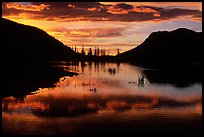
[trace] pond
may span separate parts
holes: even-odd
[[[109,135],[112,134],[119,135],[136,134],[184,134],[201,135],[202,123],[202,82],[197,82],[187,81],[189,74],[185,74],[186,78],[179,80],[179,76],[175,76],[175,81],[169,72],[168,75],[158,74],[157,70],[137,66],[126,63],[81,62],[73,62],[70,64],[62,63],[57,65],[57,67],[63,67],[65,70],[78,73],[78,75],[72,77],[66,76],[61,78],[55,85],[55,87],[41,88],[28,95],[20,97],[6,97],[2,98],[2,133],[5,134],[31,135],[35,134],[40,135],[74,135],[97,134]]]

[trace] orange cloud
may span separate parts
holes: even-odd
[[[64,3],[44,2],[43,4],[38,2],[39,3],[32,3],[32,5],[25,5],[18,3],[2,3],[2,17],[11,16],[19,16],[20,13],[30,14],[33,12],[32,16],[28,15],[28,19],[44,20],[49,21],[59,21],[57,22],[64,21],[68,22],[75,21],[118,21],[122,22],[145,21],[159,21],[168,20],[173,18],[177,18],[183,16],[192,16],[190,17],[196,16],[195,21],[201,21],[201,17],[202,13],[200,10],[194,9],[188,9],[188,7],[183,6],[173,7],[169,6],[163,7],[143,5],[137,6],[133,4],[132,5],[125,3],[116,4],[112,5],[104,5],[96,2],[92,3]],[[45,10],[43,9],[49,9],[49,13]],[[40,12],[34,12],[36,11],[42,11]],[[190,18],[185,18],[188,19]]]
[[[160,13],[157,11],[153,9],[146,7],[136,7],[131,11],[136,12],[148,13],[152,13],[154,15],[152,16],[159,17],[160,17]]]
[[[42,4],[38,5],[26,5],[28,6],[18,4],[16,3],[7,3],[6,6],[6,8],[10,9],[13,8],[18,10],[33,11],[41,11],[45,9],[49,9],[49,5]]]
[[[71,37],[96,37],[100,38],[107,37],[115,37],[122,36],[122,31],[123,31],[128,28],[127,27],[123,27],[109,28],[91,28],[75,29],[67,29],[64,27],[58,27],[51,29],[48,31],[55,32],[59,32],[64,33],[66,36]]]
[[[117,4],[109,7],[107,12],[113,14],[128,14],[129,12],[144,13],[144,14],[149,13],[156,17],[160,17],[159,11],[156,10],[149,7],[139,6],[135,6],[135,7],[131,5],[123,3],[121,4]]]
[[[182,7],[186,9],[194,9],[194,10],[196,9],[202,11],[202,2],[125,2],[125,4],[128,4],[134,6],[145,6],[161,7],[165,8],[166,7]],[[122,2],[100,2],[101,4],[106,5],[115,5],[120,3]]]
[[[70,32],[69,30],[69,35],[77,37],[86,37],[91,35],[91,33],[84,30],[71,30]]]
[[[133,6],[123,3],[121,3],[119,4],[113,5],[109,7],[107,12],[113,14],[128,14],[130,10],[131,11],[133,8]]]
[[[202,22],[202,15],[195,15],[189,20],[193,21]]]

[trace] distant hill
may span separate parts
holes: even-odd
[[[130,61],[137,64],[141,65],[152,66],[159,66],[179,64],[197,63],[201,63],[202,61],[202,39],[201,41],[202,36],[202,32],[197,32],[184,28],[180,28],[173,31],[167,32],[169,31],[160,31],[151,33],[145,41],[141,44],[135,48],[126,52],[122,53],[117,56],[116,55],[117,60],[122,61]]]
[[[76,75],[75,73],[64,71],[63,68],[58,68],[53,66],[48,62],[59,60],[57,61],[73,59],[77,54],[70,48],[66,46],[62,43],[49,35],[44,31],[35,27],[20,24],[6,19],[2,19],[1,26],[1,46],[3,58],[2,64],[1,66],[3,69],[2,79],[3,83],[3,88],[1,93],[3,97],[6,96],[23,96],[29,93],[38,89],[39,88],[50,87],[59,80],[60,77],[67,76],[71,76]]]
[[[1,24],[1,32],[3,33],[2,38],[2,44],[4,59],[5,60],[31,61],[32,60],[46,61],[55,60],[66,60],[74,58],[75,54],[75,52],[70,48],[64,45],[64,44],[48,34],[44,31],[38,28],[30,26],[17,23],[3,18]]]

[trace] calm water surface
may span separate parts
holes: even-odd
[[[136,66],[124,63],[119,64],[113,63],[87,63],[79,63],[72,65],[61,64],[60,66],[69,71],[76,72],[80,74],[73,77],[65,77],[61,78],[54,88],[48,88],[40,89],[27,96],[21,98],[9,97],[2,98],[2,130],[3,134],[49,134],[69,134],[73,135],[84,134],[145,134],[149,133],[172,134],[188,134],[197,135],[201,134],[202,104],[202,83],[196,83],[183,87],[177,87],[172,84],[164,84],[158,83],[152,84],[148,79],[144,72],[146,69]]]

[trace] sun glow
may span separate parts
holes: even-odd
[[[121,52],[129,50],[143,42],[144,40],[151,32],[159,30],[169,30],[176,29],[180,27],[184,28],[185,27],[198,31],[202,31],[202,3],[200,2],[145,2],[106,2],[94,3],[90,7],[88,3],[83,3],[87,5],[84,7],[75,3],[69,3],[66,5],[62,5],[58,7],[53,3],[40,2],[36,4],[16,2],[14,3],[10,3],[2,2],[2,17],[20,23],[37,27],[42,29],[69,47],[76,46],[79,51],[83,44],[86,50],[97,47],[104,48],[108,51],[110,55],[116,55],[119,48]]]

